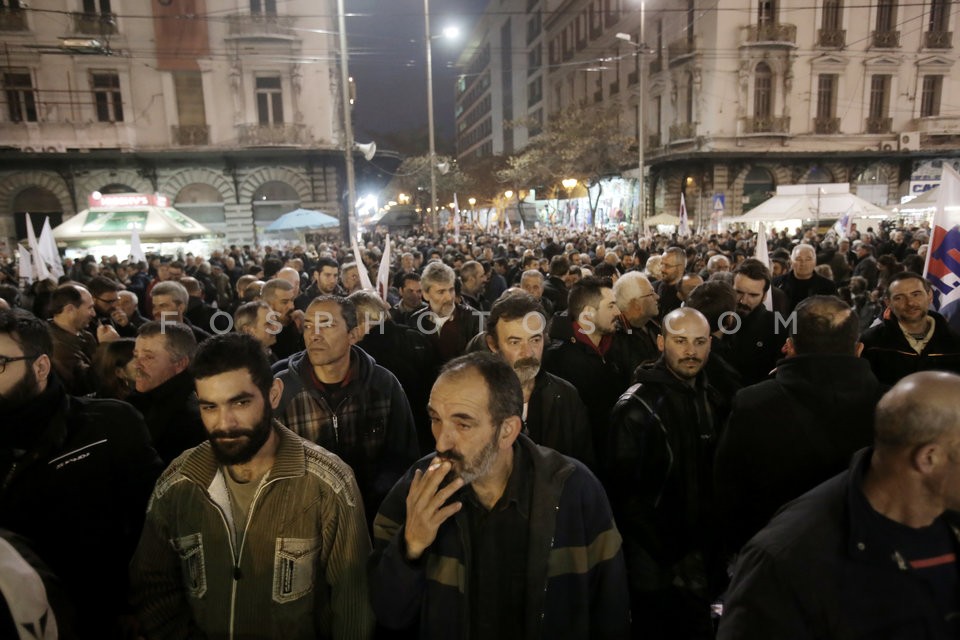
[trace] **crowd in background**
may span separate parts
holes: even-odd
[[[781,507],[840,473],[870,465],[854,455],[874,443],[874,414],[885,393],[918,371],[960,372],[960,335],[931,307],[931,286],[921,275],[930,231],[923,225],[853,229],[847,239],[809,229],[770,231],[767,256],[756,256],[757,234],[747,230],[679,237],[614,230],[534,229],[521,233],[472,230],[392,234],[386,298],[363,288],[360,271],[376,283],[387,236],[379,231],[364,234],[357,249],[335,239],[284,248],[233,246],[202,255],[150,256],[146,264],[112,257],[65,260],[62,281],[19,282],[13,265],[0,266],[0,309],[12,310],[22,324],[0,329],[22,347],[23,360],[48,354],[51,367],[0,387],[0,524],[5,538],[61,579],[49,596],[79,637],[182,637],[172,629],[203,627],[208,611],[168,620],[162,602],[174,586],[137,575],[159,576],[164,542],[148,536],[179,485],[161,471],[212,437],[208,413],[220,405],[202,394],[201,381],[225,374],[215,363],[231,350],[213,337],[230,333],[250,336],[269,368],[269,379],[258,385],[284,429],[337,455],[352,474],[365,513],[348,535],[373,537],[360,551],[372,553],[373,622],[339,628],[347,638],[410,626],[410,615],[378,597],[377,585],[403,587],[389,554],[406,507],[397,487],[413,493],[422,476],[408,473],[422,456],[441,450],[433,397],[445,366],[467,353],[488,352],[507,364],[520,382],[522,436],[578,461],[602,486],[619,544],[601,563],[624,563],[624,594],[605,594],[614,621],[618,596],[632,613],[633,638],[702,638],[778,637],[774,620],[753,618],[753,607],[793,607],[791,596],[771,588],[764,528]],[[113,422],[130,427],[105,477],[77,476],[74,490],[57,495],[62,479],[24,472],[33,463],[67,464],[96,438],[73,449],[62,444],[78,402],[88,423]],[[932,585],[931,624],[956,633],[956,570],[949,577],[918,575]],[[865,630],[867,625],[841,601],[825,618]],[[469,635],[484,638],[525,615],[522,608],[499,615],[496,626]],[[100,482],[118,492],[77,516]],[[45,323],[47,336],[27,345],[30,315]],[[188,547],[179,548],[181,581],[194,580]],[[473,594],[468,605],[487,612],[498,600]],[[582,637],[617,637],[626,630],[614,626]],[[192,583],[187,591],[192,599],[218,587]],[[420,632],[438,622],[424,605]],[[919,559],[930,555],[924,541],[908,548]],[[506,544],[503,564],[525,555]],[[498,563],[493,549],[471,558]],[[39,506],[34,491],[54,502]],[[224,496],[239,488],[227,480]],[[509,570],[493,574],[509,582]]]

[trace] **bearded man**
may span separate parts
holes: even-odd
[[[374,523],[375,548],[371,561],[371,596],[378,623],[390,629],[406,629],[418,624],[422,637],[620,639],[628,634],[629,614],[621,541],[601,485],[581,462],[535,444],[522,433],[523,391],[516,373],[503,359],[488,353],[472,353],[447,363],[433,387],[428,405],[437,452],[418,461],[393,488],[381,506]]]
[[[283,389],[283,382],[274,379],[262,345],[249,335],[230,334],[213,337],[200,347],[191,365],[208,440],[178,457],[162,475],[150,499],[146,524],[130,570],[134,603],[143,635],[154,639],[184,632],[203,637],[231,637],[309,639],[321,637],[371,638],[374,624],[368,602],[365,566],[370,547],[360,494],[351,469],[337,457],[296,435],[272,419]]]
[[[490,351],[500,356],[516,373],[523,391],[523,433],[535,442],[577,459],[595,469],[595,459],[590,424],[586,408],[574,385],[542,369],[546,322],[545,313],[537,298],[527,293],[518,291],[501,297],[491,309],[485,338]]]

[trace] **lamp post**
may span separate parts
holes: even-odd
[[[644,111],[643,107],[644,99],[643,85],[644,79],[644,54],[646,50],[644,31],[645,9],[645,2],[641,1],[640,8],[640,18],[639,43],[634,43],[628,33],[617,33],[615,37],[634,46],[639,60],[637,75],[638,92],[637,109],[638,164],[638,196],[639,222],[642,226],[645,213],[644,154],[645,141],[644,136]]]
[[[350,241],[354,236],[352,227],[354,222],[354,212],[356,197],[355,173],[353,158],[354,145],[349,91],[348,54],[345,20],[344,0],[337,0],[338,14],[338,26],[340,33],[340,60],[342,105],[344,121],[344,148],[347,185],[346,226],[344,239]]]
[[[468,203],[471,208],[471,212],[470,217],[471,227],[475,222],[475,207],[477,200],[475,197],[468,197]]]
[[[436,172],[436,161],[433,94],[432,61],[432,50],[429,11],[429,0],[424,0],[424,12],[426,56],[428,124],[431,197],[431,227],[433,227],[433,218],[437,213]]]

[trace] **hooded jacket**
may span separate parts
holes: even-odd
[[[933,335],[920,355],[910,346],[899,325],[899,321],[892,313],[878,325],[872,327],[863,333],[861,340],[864,345],[862,356],[869,362],[874,373],[882,383],[892,385],[904,377],[918,371],[939,370],[960,373],[960,337],[951,328],[942,315],[933,311],[928,311],[928,316],[932,318],[935,324]]]
[[[524,628],[516,633],[527,640],[561,638],[568,640],[623,639],[629,634],[629,606],[620,538],[601,485],[582,463],[535,444],[521,434],[514,446],[523,447],[533,468]],[[470,626],[467,589],[469,573],[480,569],[470,566],[467,515],[462,509],[440,526],[435,540],[415,563],[405,559],[404,524],[406,517],[406,499],[415,469],[425,470],[435,455],[430,455],[417,462],[391,491],[374,521],[374,550],[371,560],[371,595],[378,622],[389,628],[404,628],[419,620],[421,638],[469,639]]]
[[[246,523],[234,522],[226,480],[208,441],[178,457],[158,480],[148,506],[146,523],[131,568],[132,598],[146,638],[237,639],[281,638],[288,640],[327,638],[369,638],[372,632],[365,568],[370,546],[356,484],[349,468],[339,458],[300,438],[280,425],[273,423],[279,439],[274,463],[253,498]]]
[[[726,546],[734,553],[754,534],[761,529],[781,506],[847,468],[852,454],[872,442],[874,408],[886,389],[872,373],[868,362],[852,355],[807,354],[779,361],[774,378],[743,389],[735,396],[730,416],[719,443],[716,457],[715,476],[719,506],[724,515]]]
[[[284,384],[277,415],[286,426],[299,435],[340,456],[354,471],[367,512],[371,517],[388,491],[419,456],[416,430],[408,401],[396,377],[357,346],[351,346],[351,372],[345,396],[337,407],[330,407],[312,380],[312,368],[306,350],[291,356],[285,370],[276,375]]]

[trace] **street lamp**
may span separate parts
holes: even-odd
[[[641,1],[640,14],[640,28],[639,35],[640,43],[634,43],[630,35],[622,32],[616,33],[615,37],[630,44],[636,48],[636,54],[639,58],[637,82],[639,88],[637,106],[638,167],[638,206],[640,214],[640,224],[642,225],[645,212],[644,189],[644,148],[645,144],[644,135],[644,89],[643,85],[644,71],[644,63],[643,54],[647,51],[644,36],[645,3]]]
[[[430,17],[429,0],[424,0],[424,16],[425,32],[427,88],[428,126],[431,195],[431,210],[435,217],[437,210],[437,199],[436,172],[438,168],[436,155],[434,113],[432,65],[432,39],[430,25]],[[442,33],[443,37],[450,39],[458,37],[460,31],[456,27],[448,26],[443,29]]]
[[[468,197],[468,203],[471,208],[471,214],[470,219],[471,225],[475,223],[475,207],[477,200],[475,197]]]
[[[354,144],[351,114],[351,102],[349,88],[351,79],[348,70],[348,58],[347,37],[345,25],[345,19],[344,0],[337,0],[340,53],[340,60],[342,105],[344,120],[344,145],[347,186],[346,223],[346,235],[348,240],[353,240],[353,230],[355,203],[356,197],[355,174],[353,158]]]

